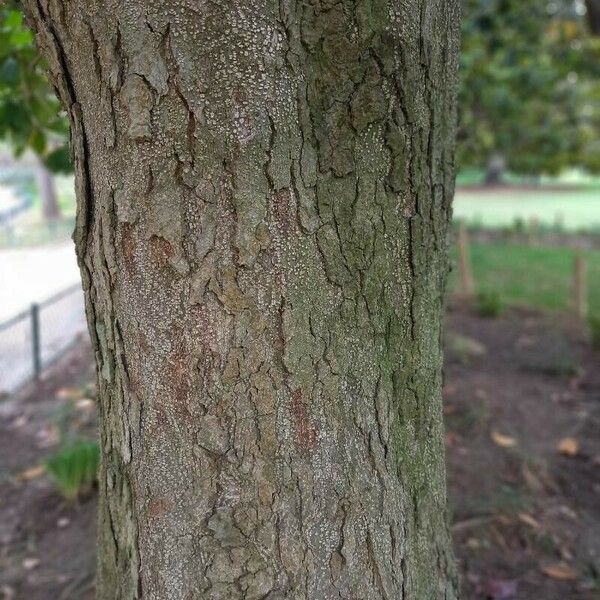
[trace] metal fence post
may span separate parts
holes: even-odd
[[[32,345],[32,354],[34,375],[35,379],[39,378],[42,369],[41,358],[40,329],[39,318],[39,306],[36,302],[31,305],[31,323]]]

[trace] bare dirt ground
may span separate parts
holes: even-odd
[[[450,498],[453,515],[453,533],[463,581],[464,599],[598,600],[600,593],[600,354],[593,354],[579,328],[554,317],[520,311],[493,320],[462,312],[450,312],[447,329],[445,404]]]
[[[483,319],[466,310],[450,310],[446,331],[445,404],[450,497],[455,545],[463,582],[463,600],[599,600],[600,592],[600,354],[593,353],[579,328],[554,316],[512,311],[497,319]],[[0,600],[87,600],[93,598],[95,517],[96,497],[89,497],[74,505],[63,501],[38,466],[57,447],[61,436],[95,437],[91,353],[83,344],[52,369],[43,382],[0,404]]]

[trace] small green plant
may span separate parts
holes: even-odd
[[[526,226],[524,219],[521,217],[515,217],[512,224],[512,229],[513,233],[517,234],[521,234],[525,232]]]
[[[489,290],[487,291],[482,291],[477,294],[476,301],[476,308],[480,315],[487,317],[495,317],[500,315],[504,307],[499,292]]]
[[[90,489],[96,480],[99,456],[98,446],[96,442],[78,442],[63,448],[46,461],[45,465],[48,473],[63,496],[69,500],[75,500],[82,494]]]
[[[596,349],[600,349],[600,316],[595,315],[588,318],[590,319],[588,320],[591,338],[592,346]]]
[[[448,346],[456,356],[460,363],[466,365],[470,363],[472,359],[484,355],[486,352],[486,348],[476,340],[468,337],[456,334],[452,334],[449,339]]]

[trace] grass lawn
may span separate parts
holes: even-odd
[[[497,291],[504,303],[562,310],[570,308],[572,295],[573,264],[574,250],[562,248],[527,247],[505,244],[470,244],[471,259],[475,281],[478,291]],[[600,317],[600,250],[584,251],[588,264],[589,304],[590,313]],[[450,291],[456,287],[457,272],[455,267],[450,278]]]
[[[527,222],[531,217],[536,217],[542,225],[553,226],[559,223],[567,230],[600,230],[600,188],[589,187],[578,189],[554,189],[542,188],[538,190],[522,189],[457,189],[454,204],[454,217],[480,226],[493,228],[512,225],[517,218]]]

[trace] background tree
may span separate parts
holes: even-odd
[[[0,139],[6,140],[13,153],[19,156],[29,149],[41,159],[35,167],[43,214],[46,219],[56,219],[60,214],[51,172],[67,172],[71,170],[68,146],[68,120],[48,82],[43,64],[35,47],[33,34],[23,21],[23,14],[15,2],[6,2],[0,6]]]
[[[441,392],[440,324],[447,264],[446,248],[453,184],[455,92],[459,19],[457,2],[444,0],[390,3],[386,0],[349,1],[235,0],[230,2],[29,0],[25,3],[56,88],[70,118],[78,207],[75,238],[98,369],[101,448],[98,594],[100,598],[324,599],[344,597],[449,600],[457,597],[447,528]]]
[[[594,147],[600,122],[600,111],[597,100],[600,93],[600,43],[589,36],[583,4],[567,0],[556,2],[539,2],[532,0],[464,0],[464,11],[460,98],[459,159],[461,167],[486,168],[488,182],[495,183],[504,167],[521,174],[556,174],[568,166],[581,166],[597,171],[600,167]]]
[[[585,0],[586,9],[587,11],[590,28],[594,35],[600,35],[600,0]]]

